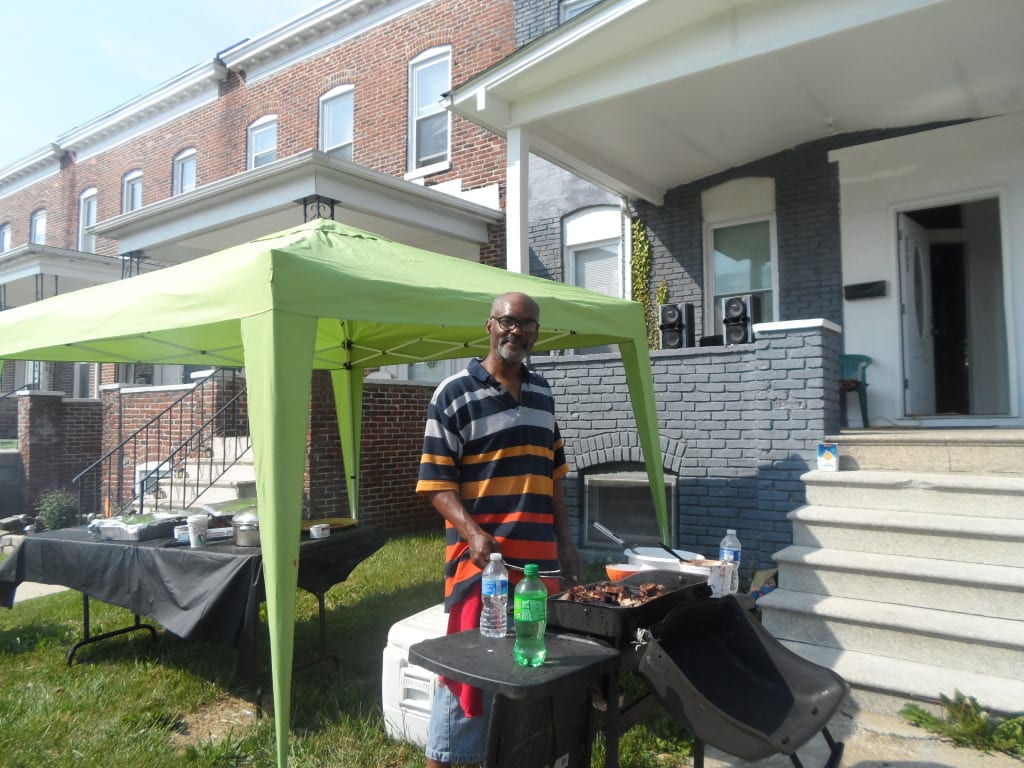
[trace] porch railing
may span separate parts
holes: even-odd
[[[237,371],[217,369],[196,383],[194,388],[177,399],[71,480],[78,486],[81,514],[86,518],[155,511],[187,509],[250,449],[244,382]]]

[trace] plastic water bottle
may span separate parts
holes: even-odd
[[[516,636],[513,651],[514,659],[518,665],[534,667],[542,665],[546,657],[545,636],[548,593],[544,584],[539,577],[539,568],[537,564],[527,564],[524,568],[524,577],[516,586],[514,593],[514,619]]]
[[[505,636],[507,632],[507,608],[509,579],[508,572],[503,563],[501,552],[491,552],[489,562],[482,572],[481,586],[482,598],[482,608],[480,620],[480,634],[485,637],[499,638]]]
[[[731,574],[731,581],[729,589],[729,594],[734,594],[738,592],[739,586],[739,572],[741,557],[741,544],[736,534],[736,529],[728,529],[726,534],[721,541],[719,555],[720,560],[732,563]]]

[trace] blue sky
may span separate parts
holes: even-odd
[[[323,0],[178,0],[156,3],[122,0],[3,0],[0,25],[4,32],[4,62],[0,69],[0,96],[4,107],[0,125],[0,168],[6,167],[55,140],[58,136],[114,108],[202,62],[211,60],[216,53],[246,38],[254,37],[305,11],[323,4]]]

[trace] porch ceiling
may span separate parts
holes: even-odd
[[[90,229],[95,235],[117,239],[120,254],[141,251],[146,260],[167,264],[180,263],[301,224],[304,220],[303,199],[315,196],[336,201],[334,220],[374,232],[390,240],[457,257],[478,260],[480,245],[488,240],[487,226],[502,219],[499,210],[377,172],[312,150],[198,188],[108,220]]]
[[[0,308],[7,309],[25,305],[39,299],[66,293],[121,278],[121,262],[120,258],[35,244],[27,244],[0,254]]]
[[[853,131],[985,117],[1024,110],[1024,47],[1019,40],[1024,24],[1024,3],[1016,0],[703,0],[607,0],[453,90],[448,108],[504,136],[510,128],[526,128],[533,151],[619,194],[660,204],[666,190],[811,140]]]

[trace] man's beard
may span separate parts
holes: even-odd
[[[511,341],[517,337],[509,335],[503,337],[499,342],[497,349],[499,356],[507,362],[515,364],[521,363],[525,360],[529,353],[529,349],[528,344],[524,341],[518,344]]]

